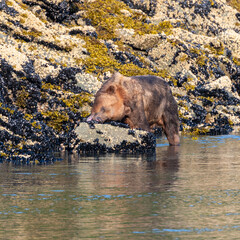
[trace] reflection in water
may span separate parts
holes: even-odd
[[[19,167],[6,163],[0,165],[0,215],[1,219],[0,232],[0,239],[80,239],[84,238],[143,239],[163,238],[172,239],[203,239],[216,238],[237,239],[240,228],[239,220],[240,216],[239,186],[240,178],[239,151],[240,137],[236,135],[214,136],[206,136],[193,140],[187,137],[183,138],[181,146],[175,147],[169,147],[164,139],[159,140],[158,147],[154,153],[142,154],[112,154],[84,156],[61,154],[64,160],[48,166],[25,166]]]

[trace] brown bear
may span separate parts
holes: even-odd
[[[93,120],[99,122],[104,122],[108,120],[121,121],[127,123],[132,128],[140,128],[144,130],[150,131],[150,128],[161,126],[168,140],[170,145],[179,145],[180,140],[179,137],[179,126],[178,109],[177,104],[173,96],[169,85],[160,77],[150,75],[126,77],[118,73],[114,73],[110,79],[105,82],[96,94],[92,109],[91,114],[87,119],[88,122]]]

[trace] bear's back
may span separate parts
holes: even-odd
[[[171,90],[169,84],[162,78],[152,75],[144,75],[140,76],[136,76],[130,77],[135,80],[141,85],[143,89],[149,89],[153,90],[153,88],[160,90],[160,92],[171,92]]]

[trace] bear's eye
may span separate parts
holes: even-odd
[[[101,112],[105,112],[107,110],[103,107],[101,107]]]

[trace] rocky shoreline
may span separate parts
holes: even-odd
[[[195,136],[199,134],[227,134],[234,130],[239,131],[240,117],[240,4],[235,1],[215,0],[180,0],[170,1],[156,0],[152,1],[118,0],[84,0],[80,1],[60,0],[1,0],[0,6],[0,160],[17,161],[28,163],[43,163],[54,159],[50,156],[53,151],[66,149],[84,151],[99,149],[106,151],[142,151],[146,149],[154,149],[155,144],[150,133],[144,139],[124,139],[132,134],[138,135],[137,130],[129,135],[129,129],[122,127],[109,125],[97,126],[98,131],[103,133],[105,129],[116,129],[105,134],[99,134],[95,139],[91,138],[93,134],[91,128],[81,138],[81,131],[76,133],[77,125],[84,126],[84,118],[89,114],[94,95],[104,81],[109,78],[115,70],[127,76],[152,74],[163,77],[170,85],[175,98],[178,102],[181,125],[181,133]],[[122,133],[116,146],[122,147],[106,147],[106,140],[103,148],[96,146],[96,139],[102,135],[103,139],[113,139],[116,131]]]

